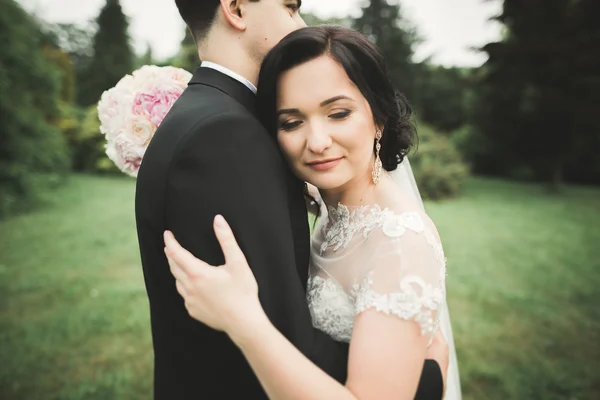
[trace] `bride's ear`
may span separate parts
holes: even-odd
[[[237,30],[242,31],[246,30],[246,24],[243,18],[244,12],[243,8],[244,2],[241,0],[220,0],[220,11],[222,12],[225,19],[233,28]]]

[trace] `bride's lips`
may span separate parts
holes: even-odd
[[[312,161],[305,164],[307,165],[313,169],[319,171],[324,171],[332,169],[339,164],[343,157],[338,157],[340,158],[331,158],[319,160]]]

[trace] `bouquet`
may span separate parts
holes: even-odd
[[[106,141],[105,147],[107,156],[123,172],[132,177],[136,177],[148,144],[169,110],[184,90],[192,76],[189,72],[179,68],[151,66],[146,65],[138,69],[131,74],[124,77],[112,88],[103,93],[97,107],[100,124],[100,132],[105,135]]]

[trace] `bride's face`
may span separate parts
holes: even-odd
[[[374,159],[373,148],[375,136],[377,131],[370,106],[360,91],[350,79],[341,65],[329,56],[322,56],[287,71],[281,75],[278,84],[277,108],[278,112],[278,142],[297,176],[321,189],[328,190],[341,188],[350,183],[370,178]]]

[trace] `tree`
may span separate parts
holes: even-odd
[[[505,0],[502,14],[498,19],[506,25],[507,34],[503,41],[486,45],[484,49],[490,57],[484,66],[485,73],[481,82],[476,125],[490,142],[495,154],[488,158],[486,167],[498,173],[528,170],[532,177],[545,180],[556,190],[565,179],[600,183],[600,162],[595,151],[589,150],[600,145],[600,126],[596,114],[599,106],[600,70],[600,27],[593,17],[600,14],[600,3],[594,0]]]
[[[192,73],[193,73],[200,63],[197,45],[189,29],[186,27],[184,36],[181,43],[179,53],[175,57],[172,64],[177,67],[182,68]]]
[[[129,23],[118,0],[107,0],[96,21],[97,29],[93,39],[93,58],[85,74],[85,79],[81,81],[81,104],[85,106],[96,104],[104,91],[110,89],[124,76],[133,71],[134,55],[130,43],[128,32]]]
[[[81,27],[76,25],[60,23],[58,24],[50,24],[43,21],[43,27],[47,41],[51,47],[61,49],[61,52],[67,54],[70,60],[74,74],[74,100],[77,104],[81,103],[83,97],[85,97],[83,89],[87,89],[86,82],[86,73],[92,61],[93,53],[92,40],[93,42],[93,32],[87,27]],[[65,70],[63,59],[63,70]]]
[[[419,137],[418,146],[408,154],[420,193],[423,199],[438,200],[460,196],[463,190],[465,182],[469,175],[469,167],[464,161],[462,156],[454,144],[447,135],[439,133],[426,124],[418,124]]]
[[[58,106],[60,99],[60,73],[44,56],[42,51],[43,35],[34,18],[29,15],[13,0],[0,0],[0,40],[2,47],[0,54],[0,217],[35,203],[69,167],[68,151],[62,133],[54,125],[60,117]]]
[[[154,59],[153,52],[151,46],[147,43],[145,53],[141,56],[137,58],[135,68],[138,68],[144,65],[153,65],[154,63]]]
[[[411,103],[415,93],[414,88],[414,79],[417,73],[417,68],[412,61],[413,51],[413,46],[417,41],[416,31],[402,18],[401,7],[398,3],[392,4],[385,0],[369,0],[362,9],[362,15],[354,21],[354,27],[367,36],[375,43],[386,58],[390,75],[395,86],[407,96]]]
[[[44,57],[60,71],[61,87],[60,100],[66,103],[74,103],[76,96],[76,72],[71,57],[64,50],[59,47],[57,47],[50,43],[44,43],[42,49]]]
[[[415,94],[412,102],[416,109],[420,120],[426,122],[440,131],[448,133],[457,130],[467,123],[469,119],[469,97],[472,91],[471,70],[467,68],[436,66],[425,62],[419,65],[418,74],[414,81]]]

